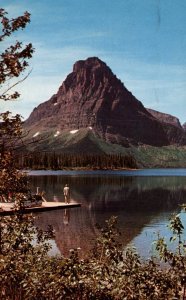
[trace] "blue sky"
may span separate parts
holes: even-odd
[[[16,33],[10,41],[18,39],[26,43],[31,41],[35,49],[34,57],[30,62],[31,75],[17,88],[21,93],[21,98],[15,103],[0,103],[1,111],[9,109],[15,113],[20,113],[23,117],[27,118],[31,112],[38,104],[47,100],[56,92],[63,81],[72,70],[74,62],[92,56],[97,56],[105,62],[132,93],[147,107],[177,116],[181,123],[186,122],[186,4],[185,0],[84,0],[31,0],[1,0],[1,7],[5,8],[13,17],[18,16],[26,10],[31,13],[31,22],[25,31]]]

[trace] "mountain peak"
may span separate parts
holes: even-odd
[[[114,75],[111,69],[101,60],[97,57],[91,57],[84,60],[80,60],[75,63],[72,71],[67,77],[60,87],[57,93],[49,100],[39,105],[32,113],[27,121],[25,122],[26,126],[31,126],[37,128],[36,132],[41,130],[49,131],[54,130],[58,131],[69,130],[75,130],[83,128],[92,128],[93,132],[99,137],[109,142],[126,146],[131,145],[148,144],[157,146],[168,145],[169,139],[160,121],[145,109],[141,102],[134,97],[125,87],[123,83]]]
[[[122,82],[115,76],[111,70],[106,64],[106,63],[101,60],[97,57],[90,57],[85,60],[79,60],[74,64],[72,73],[69,74],[63,83],[59,90],[58,95],[65,94],[74,88],[75,88],[77,93],[81,95],[81,99],[85,99],[85,95],[87,100],[91,97],[89,96],[94,94],[97,99],[101,98],[108,97],[112,94],[116,97],[116,94],[120,94],[126,91],[124,86]],[[77,90],[78,87],[78,92]]]
[[[85,60],[80,60],[75,63],[73,68],[73,72],[78,72],[80,69],[85,68],[91,68],[102,67],[106,67],[108,68],[106,64],[107,63],[105,63],[97,57],[90,57]]]

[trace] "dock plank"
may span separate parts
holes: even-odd
[[[69,204],[62,202],[42,202],[41,206],[37,206],[27,207],[23,210],[22,209],[22,213],[26,213],[24,214],[30,213],[41,212],[55,210],[71,208],[79,207],[82,205],[79,203],[67,203]],[[0,203],[0,215],[3,216],[13,215],[16,211],[14,208],[14,204],[12,203]]]

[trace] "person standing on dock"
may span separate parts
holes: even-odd
[[[70,189],[68,185],[69,184],[66,184],[63,190],[64,195],[65,199],[65,203],[69,203],[70,201]]]

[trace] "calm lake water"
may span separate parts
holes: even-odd
[[[71,194],[71,202],[79,202],[83,205],[79,208],[75,208],[64,210],[45,212],[37,214],[38,218],[36,223],[42,228],[46,228],[48,224],[52,225],[56,234],[55,241],[53,241],[53,248],[52,253],[60,253],[67,255],[72,247],[80,247],[82,255],[86,255],[92,246],[98,231],[96,224],[101,225],[113,215],[118,217],[118,226],[121,232],[121,241],[124,249],[130,245],[134,245],[140,254],[146,258],[155,253],[151,244],[156,238],[157,232],[169,238],[170,232],[167,227],[170,218],[173,213],[180,213],[183,223],[186,229],[186,213],[180,212],[180,204],[186,203],[186,169],[146,169],[148,170],[124,171],[33,171],[29,172],[30,182],[34,193],[39,186],[41,191],[45,191],[47,201],[64,201],[63,192],[63,188],[66,183],[70,184]]]

